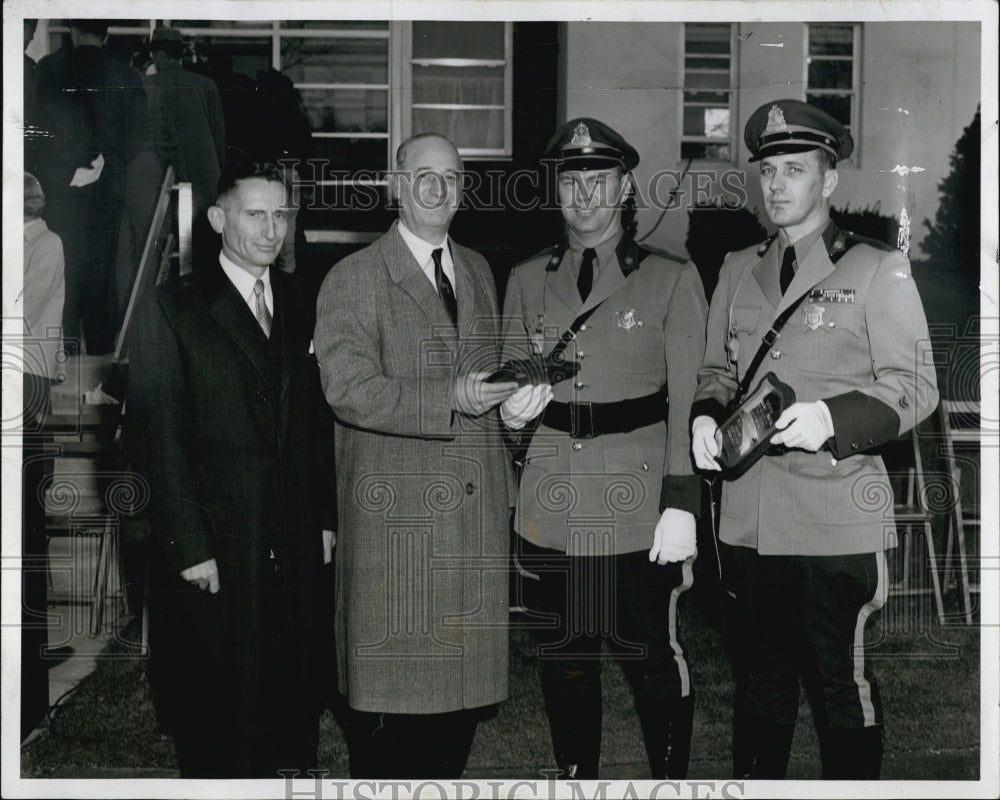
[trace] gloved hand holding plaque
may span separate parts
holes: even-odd
[[[560,357],[538,357],[529,359],[519,359],[506,362],[496,371],[487,378],[487,382],[502,382],[515,381],[521,386],[530,385],[549,384],[553,385],[576,375],[580,368],[580,363],[573,361],[567,361]]]
[[[722,468],[722,476],[727,479],[733,479],[740,476],[768,450],[771,438],[776,432],[775,423],[786,407],[795,402],[795,392],[791,387],[778,380],[770,371],[763,377],[758,385],[719,427],[716,433],[716,441],[719,446],[719,454],[716,459]]]

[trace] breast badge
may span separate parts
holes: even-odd
[[[636,319],[636,313],[633,307],[628,309],[623,309],[617,312],[617,317],[618,327],[628,331],[635,327],[642,327],[642,321]]]
[[[808,304],[805,309],[805,326],[814,331],[823,325],[823,315],[825,311],[825,307],[814,304]]]

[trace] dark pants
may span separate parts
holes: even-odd
[[[62,238],[65,261],[65,297],[63,311],[63,331],[67,350],[74,352],[81,335],[86,340],[86,352],[95,356],[112,352],[117,331],[116,263],[123,201],[107,168],[99,181],[86,187],[61,189],[57,194],[49,196],[45,216],[48,226]]]
[[[464,770],[483,709],[468,709],[436,714],[405,714],[365,712],[347,708],[344,727],[350,755],[350,773],[352,778],[419,779],[459,779]]]
[[[44,498],[46,479],[52,474],[54,455],[45,451],[45,445],[51,437],[42,431],[41,420],[50,407],[49,379],[25,372],[23,376],[22,457],[22,563],[21,694],[21,738],[26,737],[41,721],[48,708],[48,663],[43,656],[48,643],[47,604],[47,543]]]
[[[179,579],[158,575],[151,603],[149,674],[161,726],[173,736],[180,773],[185,778],[279,778],[279,770],[305,771],[317,767],[318,727],[321,703],[314,675],[303,662],[304,644],[294,641],[288,623],[288,594],[279,574],[267,565],[253,602],[231,595],[221,606],[222,594],[213,596]],[[260,613],[259,639],[228,638],[228,630],[236,626],[240,614]],[[199,616],[208,622],[200,625]]]
[[[756,759],[756,778],[784,778],[798,710],[801,678],[811,685],[818,708],[825,777],[853,778],[876,777],[881,758],[882,708],[877,680],[865,655],[864,636],[866,625],[884,604],[887,590],[884,554],[876,553],[836,556],[762,556],[750,548],[721,546],[726,587],[732,598],[731,642],[737,677],[737,729],[734,743],[737,772],[747,774]]]
[[[684,654],[678,639],[676,607],[680,597],[693,583],[691,563],[651,564],[645,551],[614,556],[569,556],[561,552],[538,547],[518,536],[518,562],[521,574],[522,605],[529,610],[541,662],[543,694],[550,723],[556,763],[568,778],[593,779],[598,777],[602,716],[601,672],[603,643],[621,663],[632,688],[653,777],[685,778],[689,759],[694,694]]]

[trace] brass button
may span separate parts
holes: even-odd
[[[575,440],[572,444],[572,448],[574,451],[578,451],[582,450],[582,446],[581,442]]]
[[[475,487],[473,483],[470,482],[466,484],[465,490],[468,495],[472,495],[475,491]]]
[[[582,382],[578,382],[574,384],[574,388],[578,390],[583,390],[581,389],[585,388],[585,384],[581,383]]]
[[[904,409],[909,407],[909,399],[905,396],[901,396],[898,402],[899,406]]]
[[[640,319],[637,323],[637,326],[641,328],[642,327],[644,326],[644,322],[641,320]]]
[[[781,351],[777,350],[772,350],[770,354],[770,356],[773,360],[777,360],[782,356]]]
[[[580,324],[579,331],[586,331],[587,327],[586,323]]]
[[[585,358],[585,354],[584,351],[580,350],[576,353],[577,357],[577,358],[581,360]]]
[[[648,472],[649,470],[648,464],[647,463],[643,463],[642,467],[643,471]]]
[[[836,323],[835,321],[831,321],[828,323],[828,327],[831,328],[831,329],[836,327]]]

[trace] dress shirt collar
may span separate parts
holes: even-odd
[[[398,223],[398,231],[417,262],[436,290],[437,284],[434,272],[434,266],[432,254],[435,249],[442,248],[442,268],[454,288],[456,286],[454,265],[451,254],[450,239],[447,234],[443,242],[436,244],[427,242],[409,230],[400,219]]]
[[[794,246],[797,261],[800,266],[803,260],[826,228],[830,221],[829,215],[822,218],[817,222],[816,226],[793,242],[790,242],[784,229],[779,229],[778,241],[779,245],[779,264],[785,250],[789,245]]]
[[[247,304],[256,318],[256,298],[253,290],[257,280],[251,273],[236,264],[220,251],[219,260],[221,266],[227,277]],[[273,315],[274,309],[273,293],[270,278],[270,270],[268,266],[261,278],[264,284],[264,297],[267,308]]]
[[[604,238],[593,247],[596,253],[596,260],[594,264],[594,284],[605,266],[612,263],[612,259],[615,255],[615,251],[624,232],[619,224],[613,227],[606,233]],[[570,262],[577,271],[582,261],[582,254],[586,247],[570,228],[567,235],[570,255]]]

